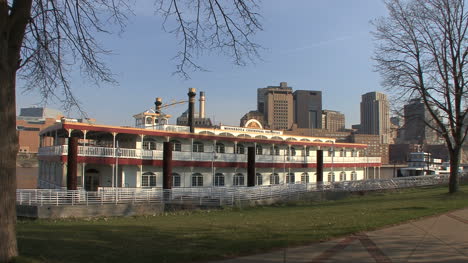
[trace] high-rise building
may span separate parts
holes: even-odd
[[[436,131],[430,128],[427,124],[435,126],[434,120],[425,106],[423,102],[418,99],[410,100],[410,104],[404,105],[404,123],[403,130],[404,138],[405,142],[409,143],[424,144],[436,144],[440,142]]]
[[[258,89],[257,94],[257,104],[259,112],[263,113],[265,122],[271,129],[285,130],[290,128],[294,122],[294,114],[293,101],[292,88],[287,86],[287,82],[281,82],[279,86],[269,86],[265,88]]]
[[[387,95],[379,92],[370,92],[362,95],[361,108],[361,122],[360,133],[364,134],[368,134],[381,135],[382,143],[388,143],[388,138],[387,138],[390,128],[389,103],[387,99]]]
[[[293,93],[294,101],[294,121],[297,125],[298,128],[322,128],[322,95],[321,91],[302,90],[298,90]]]
[[[343,131],[345,128],[345,115],[337,111],[327,110],[323,110],[322,113],[322,129],[325,129],[329,131]]]

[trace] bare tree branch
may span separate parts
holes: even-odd
[[[203,51],[208,50],[217,50],[232,58],[234,64],[242,66],[249,62],[253,62],[260,57],[259,52],[261,46],[252,41],[251,37],[258,31],[262,30],[259,13],[255,11],[259,8],[255,1],[251,0],[235,0],[231,2],[223,2],[216,0],[197,1],[191,0],[158,0],[158,11],[164,18],[164,22],[163,27],[167,32],[175,34],[179,38],[182,49],[174,58],[177,62],[177,69],[175,73],[189,79],[188,70],[198,70],[205,71],[205,67],[201,66],[196,60]],[[173,18],[177,24],[173,28],[169,29],[167,27]],[[187,8],[181,9],[184,4]]]

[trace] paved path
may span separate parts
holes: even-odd
[[[285,262],[289,263],[336,262],[376,262],[380,263],[399,262],[468,262],[468,208],[448,213],[370,232],[361,233],[350,236],[321,243],[317,243],[306,246],[286,249],[274,252],[231,259],[217,262],[218,263],[280,263]]]

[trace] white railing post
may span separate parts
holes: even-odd
[[[56,193],[56,206],[60,205],[59,204],[58,197],[58,190]]]

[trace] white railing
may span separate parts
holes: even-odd
[[[166,191],[160,188],[101,188],[96,192],[89,192],[81,190],[71,191],[59,189],[18,189],[16,193],[17,205],[87,205],[133,203],[160,203],[184,205],[218,206],[241,205],[247,202],[256,202],[286,200],[293,198],[302,198],[312,192],[334,191],[345,192],[368,191],[444,184],[448,183],[448,176],[418,176],[410,177],[377,180],[355,181],[332,182],[301,184],[289,184],[251,187],[208,187],[186,188],[174,188]]]
[[[81,190],[42,189],[17,189],[16,200],[17,204],[22,205],[73,205],[94,205],[128,203],[140,203],[144,202],[153,203],[157,203],[162,201],[162,189],[138,189],[134,188],[130,189],[120,188],[108,190],[101,190],[96,192],[92,192]]]
[[[112,157],[158,160],[162,160],[163,156],[163,150],[154,150],[119,148],[101,147],[91,146],[78,146],[78,156],[108,157]],[[182,151],[173,151],[173,160],[184,161],[207,161],[230,162],[247,162],[247,154],[221,153],[214,153],[213,151],[197,152],[192,152],[183,147]],[[263,163],[316,163],[316,156],[295,156],[273,155],[256,155],[256,161]],[[330,157],[328,156],[323,158],[324,163],[334,163],[338,164],[343,163],[381,163],[380,157]],[[39,149],[39,155],[49,156],[52,155],[68,155],[68,145],[61,145],[57,146],[44,147]]]

